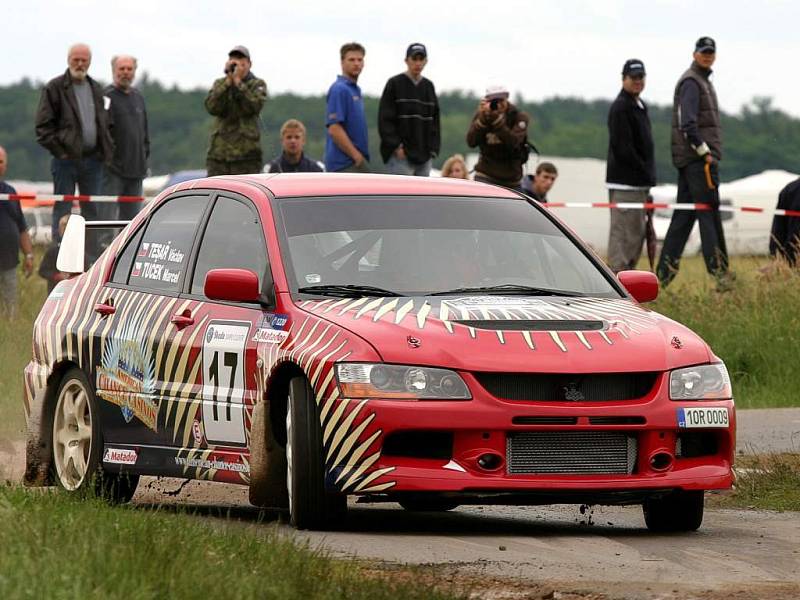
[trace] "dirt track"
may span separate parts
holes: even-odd
[[[390,566],[411,565],[426,567],[427,576],[438,581],[458,581],[473,586],[478,598],[696,598],[713,599],[800,598],[800,518],[797,514],[760,511],[708,510],[701,531],[686,535],[652,535],[645,530],[639,507],[598,507],[584,513],[572,506],[536,507],[464,507],[447,514],[413,514],[392,505],[352,505],[346,528],[339,532],[297,534],[300,539],[325,547],[335,555],[382,561]],[[143,478],[133,503],[143,506],[160,505],[192,506],[217,524],[264,529],[263,518],[287,534],[293,533],[277,514],[262,514],[248,505],[245,487],[166,479]],[[740,450],[797,451],[800,433],[800,409],[740,412]],[[24,464],[24,444],[0,441],[0,479],[19,480]],[[234,517],[234,522],[219,519],[219,514]]]

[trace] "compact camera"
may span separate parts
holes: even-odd
[[[489,101],[490,110],[495,111],[497,110],[499,105],[500,99],[498,98],[494,98]]]

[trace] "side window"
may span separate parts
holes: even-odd
[[[129,275],[133,261],[139,246],[144,228],[142,226],[128,241],[124,249],[120,254],[115,264],[110,282],[124,285],[127,284]]]
[[[178,293],[185,273],[197,227],[206,206],[207,196],[180,196],[168,200],[153,213],[138,246],[129,279],[130,285],[169,293]]]
[[[248,269],[256,273],[259,279],[259,286],[263,285],[263,278],[268,265],[265,242],[261,226],[254,209],[242,201],[220,196],[216,202],[204,233],[198,254],[191,287],[191,294],[203,295],[205,276],[209,270],[221,268],[235,268]]]

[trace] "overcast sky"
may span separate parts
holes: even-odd
[[[110,81],[110,58],[119,52],[137,55],[141,71],[169,85],[176,83],[180,88],[206,87],[221,73],[228,49],[240,43],[250,47],[254,72],[266,81],[271,92],[324,93],[339,71],[338,49],[343,42],[355,40],[366,46],[366,66],[359,82],[366,93],[379,95],[387,78],[403,70],[405,47],[416,40],[429,46],[429,63],[425,73],[440,90],[462,89],[482,93],[488,82],[504,83],[514,92],[535,100],[561,95],[592,99],[613,97],[618,91],[621,66],[628,57],[643,59],[649,75],[643,98],[657,104],[671,103],[675,80],[689,64],[695,40],[704,34],[716,38],[718,49],[715,83],[723,110],[736,112],[755,95],[772,97],[776,106],[800,117],[800,78],[797,73],[800,50],[800,2],[789,0],[745,1],[737,0],[593,0],[468,0],[407,2],[368,0],[336,2],[315,0],[249,1],[196,0],[191,2],[141,0],[117,4],[106,0],[26,1],[1,0],[7,24],[2,35],[4,51],[0,73],[0,85],[18,81],[24,76],[44,82],[66,69],[66,49],[72,42],[83,41],[93,46],[92,76]]]

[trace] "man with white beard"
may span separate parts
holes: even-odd
[[[147,172],[150,144],[146,109],[143,95],[132,85],[136,75],[137,61],[135,57],[127,55],[113,56],[111,63],[114,83],[106,88],[105,93],[110,100],[111,132],[114,145],[114,152],[112,160],[105,173],[104,194],[116,196],[141,196],[143,191],[142,182]],[[129,221],[141,210],[142,202],[122,202],[109,218]],[[116,205],[111,204],[112,208],[116,209]]]
[[[53,157],[51,167],[54,183],[54,194],[75,195],[76,184],[81,195],[96,195],[101,193],[103,178],[103,164],[111,160],[113,153],[113,144],[109,130],[109,119],[102,89],[87,73],[91,62],[91,49],[85,44],[74,44],[68,50],[68,69],[62,74],[48,82],[42,91],[37,111],[35,126],[38,143],[47,149]],[[70,212],[71,202],[55,202],[53,209],[53,240],[59,240],[58,223],[61,216]],[[81,202],[81,214],[89,221],[96,217],[96,207],[90,202]],[[91,247],[87,247],[87,254],[91,259],[94,254]]]

